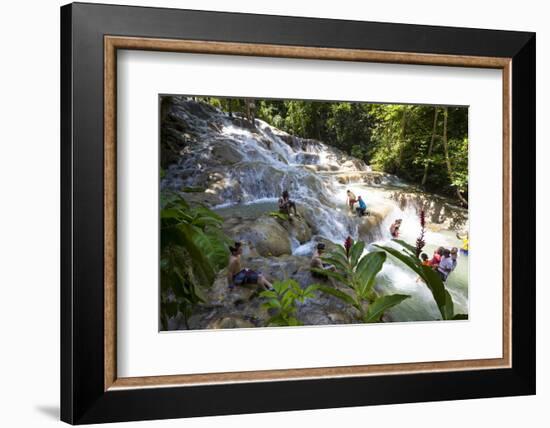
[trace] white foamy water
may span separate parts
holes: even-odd
[[[283,190],[288,190],[291,198],[315,225],[318,235],[339,244],[348,236],[359,240],[359,226],[363,220],[350,212],[346,202],[346,189],[351,190],[366,201],[367,208],[385,213],[370,235],[370,244],[392,245],[389,229],[395,219],[402,218],[400,238],[414,245],[420,231],[417,206],[399,204],[389,196],[397,190],[406,190],[411,187],[395,176],[373,174],[367,165],[321,142],[293,137],[258,119],[254,130],[239,126],[225,114],[208,112],[209,119],[199,119],[183,109],[177,112],[199,136],[197,146],[182,157],[182,161],[168,170],[163,184],[178,188],[200,184],[196,181],[203,171],[209,171],[213,149],[233,150],[238,161],[224,168],[216,184],[224,202],[214,205],[213,209],[229,209],[233,207],[257,207],[267,211],[277,209],[276,202]],[[428,287],[417,281],[416,275],[398,261],[389,257],[380,275],[379,285],[394,292],[404,293],[413,296],[391,311],[395,320],[416,319],[435,319],[440,317]],[[468,256],[459,258],[459,267],[451,275],[447,285],[457,308],[467,313],[468,291]],[[454,247],[462,243],[448,230],[433,231],[428,229],[424,237],[427,244],[425,251],[430,257],[437,246]],[[316,243],[315,239],[302,245],[293,237],[291,244],[293,255],[312,255]],[[348,182],[342,185],[342,173]],[[376,248],[370,245],[367,250],[372,252]]]

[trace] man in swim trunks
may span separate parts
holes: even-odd
[[[293,211],[295,216],[297,216],[297,212],[296,205],[294,201],[290,200],[289,195],[289,193],[286,189],[282,194],[278,201],[279,210],[280,212],[288,215],[290,220],[290,214],[291,208]]]
[[[357,197],[356,196],[351,190],[347,190],[347,199],[350,210],[351,211],[355,210],[354,209],[354,205],[357,201]]]
[[[227,273],[228,286],[231,290],[235,285],[256,284],[266,289],[272,289],[272,284],[265,278],[261,272],[257,272],[250,269],[241,269],[241,262],[240,258],[242,253],[242,244],[239,242],[235,242],[234,246],[230,246],[231,255],[230,255]]]

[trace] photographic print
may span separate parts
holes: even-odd
[[[181,330],[305,326],[342,324],[463,320],[468,318],[468,110],[467,106],[388,104],[365,102],[217,97],[169,94],[159,96],[160,173],[159,330]]]

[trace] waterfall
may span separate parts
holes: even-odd
[[[260,214],[276,210],[276,201],[284,190],[288,190],[291,198],[308,220],[315,236],[341,244],[347,236],[373,243],[392,245],[389,229],[395,219],[402,218],[401,239],[414,244],[419,232],[418,210],[424,209],[431,227],[426,232],[425,239],[428,244],[425,251],[430,255],[437,246],[455,247],[460,244],[452,231],[467,229],[468,213],[443,198],[421,192],[393,175],[373,171],[364,163],[322,142],[290,135],[259,119],[255,119],[255,126],[243,126],[244,120],[236,116],[231,116],[206,104],[176,97],[169,113],[171,124],[168,128],[179,160],[168,167],[161,182],[161,189],[180,191],[185,187],[200,187],[208,197],[208,205],[215,210],[230,207],[249,209],[260,208]],[[418,286],[415,275],[396,262],[388,260],[381,274],[387,286],[401,292],[413,293],[414,297],[399,306],[401,313],[394,314],[397,319],[437,319],[437,309],[429,292]],[[452,292],[459,308],[467,313],[467,257],[460,265],[460,278]],[[371,215],[359,218],[347,207],[346,196],[347,188],[364,198]],[[301,244],[293,237],[291,247],[294,255],[309,255],[313,252],[315,240]],[[418,316],[419,310],[428,311]],[[369,245],[366,251],[374,250]]]

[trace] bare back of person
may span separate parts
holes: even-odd
[[[231,255],[229,259],[228,270],[228,283],[230,286],[233,285],[233,280],[234,276],[242,270],[241,266],[240,255],[237,256]]]
[[[268,289],[272,289],[272,284],[259,272],[248,269],[243,269],[241,265],[242,243],[236,242],[234,247],[230,247],[231,254],[229,260],[227,271],[227,280],[229,288],[232,289],[236,285],[255,284]]]

